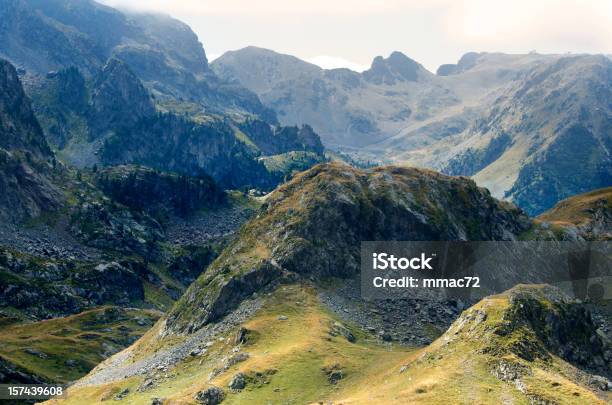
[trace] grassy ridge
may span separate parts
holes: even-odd
[[[134,377],[99,386],[82,386],[71,388],[65,400],[53,402],[72,404],[115,403],[117,395],[128,390],[121,403],[150,404],[153,398],[162,398],[173,404],[193,404],[196,392],[215,386],[222,388],[226,395],[223,404],[302,404],[328,402],[347,404],[452,404],[497,403],[529,404],[536,400],[567,404],[603,404],[612,399],[603,392],[599,397],[583,383],[581,371],[549,352],[528,362],[515,353],[518,342],[533,342],[533,331],[521,327],[504,336],[495,332],[512,318],[514,307],[510,293],[487,298],[464,312],[448,331],[428,347],[415,349],[381,343],[350,325],[346,325],[357,339],[353,344],[342,336],[333,336],[331,325],[338,320],[322,306],[313,287],[302,284],[281,286],[267,298],[263,308],[250,320],[243,325],[249,332],[247,341],[237,353],[249,353],[248,358],[223,370],[220,366],[235,353],[234,331],[216,338],[205,354],[188,358],[176,366],[154,374],[155,386],[140,391],[145,377]],[[239,371],[245,375],[248,384],[241,390],[230,390],[227,385]],[[538,287],[522,287],[538,302],[553,311],[555,306],[537,292]],[[145,347],[156,339],[157,333],[149,332],[140,346]],[[338,370],[342,377],[333,382],[329,375]],[[511,372],[499,372],[501,363]]]

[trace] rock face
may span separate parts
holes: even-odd
[[[558,356],[574,366],[587,372],[609,376],[611,372],[612,348],[607,338],[599,333],[590,313],[583,304],[570,300],[558,289],[544,285],[535,286],[519,285],[497,297],[500,301],[484,301],[463,313],[439,340],[452,343],[478,341],[474,351],[497,359],[505,358],[510,360],[506,363],[500,362],[492,373],[504,381],[513,382],[531,372],[531,368],[541,364],[550,364],[553,356]],[[479,334],[476,330],[485,330],[484,334]]]
[[[610,130],[610,82],[612,62],[603,55],[508,55],[492,53],[468,53],[455,65],[443,65],[435,76],[404,55],[396,51],[387,58],[377,57],[369,70],[359,74],[345,69],[323,70],[293,57],[253,47],[227,53],[213,62],[210,67],[221,77],[234,80],[256,92],[264,103],[276,111],[282,124],[289,125],[308,123],[323,136],[324,144],[346,151],[359,161],[397,162],[436,169],[449,174],[472,176],[479,185],[489,188],[494,196],[512,200],[533,216],[541,213],[565,197],[611,185]]]
[[[259,149],[264,155],[275,155],[291,151],[301,151],[312,152],[319,155],[323,154],[324,148],[319,137],[310,126],[304,125],[301,127],[273,127],[260,120],[255,120],[249,119],[239,125],[239,128],[247,134],[251,140]]]
[[[572,364],[598,374],[611,375],[612,371],[612,346],[599,334],[590,314],[581,304],[564,299],[562,294],[552,289],[534,293],[535,289],[531,287],[523,288],[518,287],[510,291],[509,296],[510,305],[504,316],[505,323],[499,326],[494,332],[497,336],[523,335],[522,340],[506,347],[520,358],[531,362],[537,358],[547,359],[547,352],[554,353]],[[525,329],[534,334],[525,336]],[[489,349],[495,351],[495,346]]]
[[[24,92],[15,69],[7,60],[0,60],[0,131],[2,135],[0,139],[0,147],[8,151],[19,151],[28,152],[32,155],[39,158],[51,158],[52,153],[45,139],[42,131],[32,111],[29,100]]]
[[[155,109],[147,91],[135,75],[125,63],[113,58],[104,67],[101,73],[97,76],[93,86],[89,112],[92,125],[90,136],[95,139],[100,136],[96,132],[110,129],[123,128],[131,128],[141,119],[150,117],[155,114]]]
[[[24,93],[14,67],[4,60],[0,60],[0,219],[4,221],[13,222],[37,216],[43,212],[55,209],[60,205],[61,195],[49,178],[55,163],[55,159],[45,139],[41,129],[31,109],[29,101]]]
[[[105,165],[130,164],[142,165],[162,170],[176,172],[194,176],[211,176],[225,188],[237,188],[247,186],[271,189],[277,182],[268,173],[264,165],[256,159],[257,154],[250,151],[246,144],[237,139],[233,128],[223,122],[202,123],[200,124],[172,114],[161,114],[141,121],[134,127],[127,130],[119,131],[106,139],[101,149],[100,158]]]
[[[32,91],[38,113],[50,139],[68,162],[78,167],[101,165],[137,164],[198,177],[210,175],[225,188],[245,187],[271,189],[294,170],[290,165],[277,165],[269,169],[264,161],[259,161],[259,157],[292,152],[309,152],[309,159],[293,159],[300,162],[298,169],[304,169],[324,160],[324,149],[318,136],[310,127],[278,127],[253,117],[235,123],[231,119],[211,116],[201,120],[170,112],[158,113],[152,99],[140,80],[126,63],[113,58],[91,82],[87,82],[76,68],[71,68],[60,71],[42,87]],[[68,91],[73,93],[66,104],[63,99]]]
[[[0,19],[5,22],[0,28],[0,55],[33,73],[44,74],[75,66],[88,78],[94,78],[111,57],[126,63],[152,93],[164,97],[194,100],[218,111],[235,110],[257,115],[275,121],[274,113],[263,106],[257,97],[249,91],[236,85],[221,82],[209,68],[204,50],[196,35],[187,25],[168,16],[137,13],[124,13],[91,0],[81,1],[60,0],[42,1],[11,0],[3,3],[0,9]]]
[[[360,240],[511,240],[530,226],[530,221],[517,207],[495,200],[486,190],[478,188],[470,179],[449,177],[429,171],[409,168],[385,167],[363,172],[340,164],[324,164],[302,173],[269,196],[257,217],[241,230],[240,235],[211,266],[208,271],[193,284],[169,314],[166,326],[170,332],[192,331],[211,321],[219,318],[235,307],[242,299],[282,276],[292,275],[350,277],[358,273]]]
[[[376,84],[394,85],[397,81],[410,81],[414,82],[418,80],[420,75],[432,75],[428,72],[421,65],[400,52],[394,52],[386,59],[380,56],[376,57],[373,61],[370,69],[363,72],[363,77],[367,80]]]
[[[10,251],[3,248],[0,251],[0,270],[1,278],[0,307],[5,308],[12,308],[27,314],[30,319],[45,319],[74,314],[96,305],[113,304],[129,306],[144,298],[143,286],[140,278],[147,272],[139,262],[130,261],[101,263],[97,265],[66,261],[52,260],[42,263],[40,258]],[[118,284],[125,288],[118,289]]]

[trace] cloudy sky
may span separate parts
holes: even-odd
[[[546,53],[584,52],[612,54],[612,0],[348,0],[98,0],[113,6],[167,13],[189,24],[198,35],[210,60],[226,51],[253,45],[291,54],[325,67],[347,66],[359,71],[366,68],[377,54],[385,56],[398,49],[433,71],[442,63],[453,63],[463,54],[469,51],[497,51],[513,53],[537,52]]]

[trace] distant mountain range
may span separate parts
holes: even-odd
[[[451,174],[472,176],[481,185],[490,188],[495,196],[511,199],[533,215],[548,209],[558,201],[573,194],[612,184],[612,161],[610,154],[612,143],[612,61],[603,55],[510,55],[495,53],[467,53],[456,64],[442,65],[435,75],[402,53],[394,52],[388,58],[376,57],[369,70],[359,73],[344,69],[325,70],[291,56],[259,48],[249,47],[236,51],[228,52],[213,62],[210,67],[222,78],[245,86],[258,94],[264,103],[275,110],[281,122],[286,125],[307,122],[319,133],[325,145],[349,152],[360,159],[430,167]]]

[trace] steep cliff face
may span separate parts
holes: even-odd
[[[63,159],[79,168],[96,165],[139,164],[192,176],[210,175],[224,187],[251,187],[271,189],[297,169],[306,169],[323,160],[324,149],[318,136],[310,127],[279,127],[254,117],[236,121],[215,115],[194,116],[170,112],[157,112],[153,98],[127,64],[117,59],[111,59],[92,81],[87,81],[77,68],[64,69],[33,91],[36,110],[50,139]],[[260,156],[281,155],[295,151],[313,153],[308,159],[290,159],[294,164],[276,165],[269,171],[265,163],[259,161]]]
[[[126,63],[152,94],[170,103],[188,101],[218,113],[233,113],[258,116],[271,122],[277,121],[274,112],[263,106],[256,95],[243,87],[223,82],[210,70],[204,50],[195,33],[184,23],[165,15],[122,12],[94,1],[68,0],[9,0],[0,5],[0,54],[17,65],[26,69],[29,76],[41,79],[40,75],[53,76],[60,70],[76,66],[88,80],[96,77],[111,57]]]
[[[116,59],[111,59],[104,67],[102,71],[94,80],[90,104],[89,117],[91,128],[90,136],[95,139],[99,137],[98,131],[102,132],[109,129],[132,128],[139,120],[155,115],[155,108],[146,89],[126,64]]]
[[[320,165],[299,175],[269,196],[257,217],[241,230],[240,235],[211,266],[210,270],[195,282],[168,315],[166,326],[169,331],[176,332],[194,331],[211,321],[218,319],[233,308],[244,298],[287,273],[304,275],[350,277],[358,273],[360,241],[368,240],[511,240],[530,226],[530,221],[520,210],[509,204],[494,200],[486,190],[478,188],[470,179],[449,177],[425,170],[388,167],[362,171],[336,163]]]
[[[3,41],[2,52],[6,57],[19,61],[20,65],[26,68],[43,73],[71,66],[77,66],[88,75],[94,75],[99,67],[115,53],[132,49],[148,50],[157,54],[165,67],[175,66],[175,70],[191,71],[195,75],[205,74],[208,70],[206,56],[194,33],[184,24],[168,16],[158,15],[125,14],[112,8],[93,1],[71,0],[11,0],[2,3],[3,23],[1,33]],[[157,76],[162,75],[165,71],[158,71]]]
[[[301,151],[312,152],[319,155],[324,154],[324,148],[319,137],[310,126],[306,125],[299,127],[274,127],[260,120],[249,119],[239,125],[239,128],[248,135],[250,139],[264,155],[274,155],[284,153],[290,151]]]
[[[52,170],[55,159],[45,139],[41,129],[31,109],[29,99],[25,96],[15,69],[10,63],[0,59],[0,216],[3,221],[13,222],[40,215],[44,211],[59,207],[61,196],[58,190],[49,180],[49,175]]]
[[[0,141],[0,147],[8,151],[18,151],[27,152],[38,158],[50,158],[52,154],[41,129],[32,111],[29,100],[24,92],[15,69],[8,61],[0,60],[0,130],[2,134]]]
[[[106,140],[102,147],[100,156],[103,163],[110,165],[129,163],[143,165],[163,170],[167,170],[190,175],[210,175],[225,187],[234,188],[250,184],[255,187],[270,188],[273,184],[262,163],[258,162],[246,146],[236,138],[231,127],[222,122],[203,123],[199,124],[172,114],[159,114],[150,118],[142,120],[134,127],[118,131]]]

